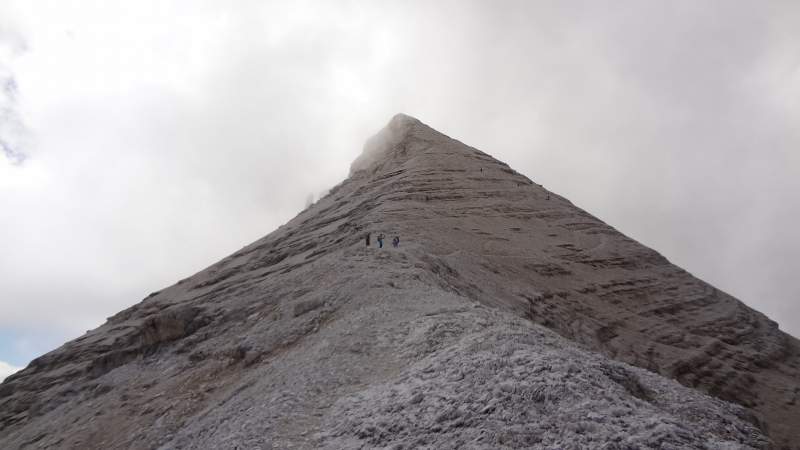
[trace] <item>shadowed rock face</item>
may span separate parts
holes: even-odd
[[[408,447],[463,448],[641,447],[720,448],[796,448],[800,438],[800,345],[763,315],[673,265],[662,257],[482,152],[450,139],[409,116],[399,115],[366,145],[363,154],[352,164],[350,177],[286,225],[199,273],[157,293],[109,319],[106,324],[36,360],[0,385],[0,448],[313,448]],[[365,248],[366,232],[401,236],[400,248]]]

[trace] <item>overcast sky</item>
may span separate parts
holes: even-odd
[[[0,376],[98,325],[115,312],[208,265],[269,232],[299,212],[309,194],[318,194],[342,180],[365,140],[398,112],[410,114],[447,134],[497,157],[699,276],[770,316],[795,336],[800,335],[800,69],[800,2],[674,1],[545,2],[523,1],[334,2],[66,1],[0,0]]]

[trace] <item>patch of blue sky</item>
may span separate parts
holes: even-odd
[[[34,333],[30,331],[10,329],[0,329],[0,360],[12,365],[20,367],[24,367],[32,360],[58,347],[68,339],[59,333],[42,333],[38,331]]]

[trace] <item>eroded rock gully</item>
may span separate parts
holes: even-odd
[[[0,448],[500,448],[797,448],[800,441],[800,345],[765,316],[677,267],[658,254],[486,154],[449,138],[408,116],[398,115],[366,145],[364,153],[353,164],[350,177],[286,225],[195,275],[150,296],[85,335],[38,359],[0,385]],[[364,248],[365,232],[402,236],[400,248]]]

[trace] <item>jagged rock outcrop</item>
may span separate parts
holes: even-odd
[[[274,232],[195,275],[161,291],[109,319],[106,324],[36,360],[0,385],[0,448],[415,448],[554,448],[796,448],[800,439],[800,344],[763,315],[673,265],[656,252],[641,245],[495,159],[446,136],[407,116],[399,115],[372,140],[351,167],[351,176],[314,205]],[[401,248],[364,248],[365,232],[401,236]]]

